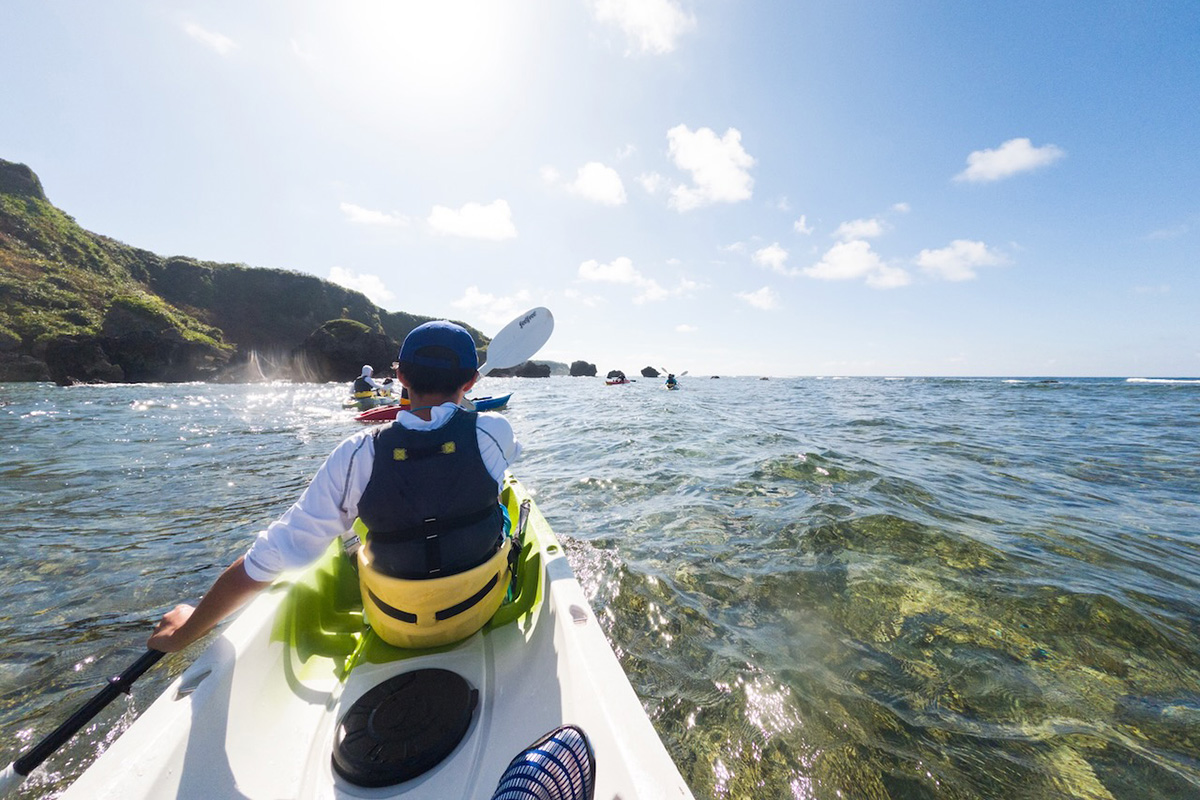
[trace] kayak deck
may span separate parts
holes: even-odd
[[[510,760],[541,735],[567,722],[580,726],[591,740],[597,763],[596,798],[688,798],[692,796],[636,697],[546,520],[530,501],[519,590],[482,630],[460,643],[424,650],[405,650],[385,644],[364,623],[356,573],[337,542],[315,566],[284,577],[256,598],[63,795],[64,800],[158,798],[488,798]],[[466,734],[446,759],[418,778],[389,787],[367,788],[351,784],[333,770],[331,756],[339,720],[356,700],[388,678],[428,667],[452,670],[480,694]],[[501,495],[515,521],[528,493],[510,476]]]
[[[395,420],[401,409],[399,405],[393,404],[363,411],[355,416],[355,420],[361,422],[385,422]],[[509,393],[501,396],[488,396],[477,398],[471,398],[471,402],[474,406],[474,410],[482,412],[499,410],[505,407],[513,393]]]

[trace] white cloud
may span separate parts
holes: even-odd
[[[760,289],[753,292],[745,292],[737,293],[737,297],[752,307],[764,310],[771,310],[778,307],[778,295],[769,287],[765,286]]]
[[[633,155],[637,150],[636,145],[629,143],[618,149],[615,157],[617,161],[622,161],[627,159]]]
[[[185,32],[192,38],[223,56],[228,55],[237,45],[232,39],[219,33],[207,29],[193,22],[186,22],[184,28]]]
[[[675,327],[675,332],[683,334],[692,334],[699,331],[698,327],[688,324],[680,324]]]
[[[586,295],[573,288],[568,288],[562,291],[563,298],[576,302],[590,308],[596,308],[604,305],[606,301],[603,297],[596,295]]]
[[[894,204],[891,208],[894,212],[905,214],[903,213],[908,213],[911,211],[911,207],[909,203],[905,202],[899,202]]]
[[[995,149],[974,151],[967,158],[968,167],[955,177],[955,181],[982,182],[990,182],[1006,178],[1019,173],[1033,170],[1052,163],[1065,156],[1065,151],[1052,144],[1034,148],[1030,139],[1021,137],[1008,140]]]
[[[580,277],[586,281],[636,285],[645,279],[633,266],[631,259],[627,257],[619,257],[609,264],[602,264],[594,259],[581,263],[578,272]]]
[[[782,247],[777,243],[772,244],[758,250],[753,254],[752,259],[755,263],[783,275],[795,275],[794,271],[787,269],[786,264],[789,255],[787,250]]]
[[[664,187],[666,180],[662,175],[656,172],[651,172],[638,175],[637,180],[648,194],[655,194]]]
[[[1188,224],[1182,224],[1175,227],[1160,229],[1154,231],[1147,235],[1147,239],[1152,240],[1167,240],[1177,238],[1186,235],[1189,230]]]
[[[548,165],[543,167],[538,171],[543,182],[549,185],[554,185],[560,180],[560,174],[557,169]]]
[[[409,225],[409,219],[404,215],[395,212],[389,213],[367,209],[350,203],[342,202],[339,207],[348,221],[355,224],[372,225],[390,227],[404,227]]]
[[[623,205],[626,201],[626,192],[620,176],[614,169],[598,162],[589,162],[578,169],[576,180],[569,187],[570,191],[584,198],[603,205],[612,206]]]
[[[896,288],[908,285],[911,281],[911,277],[907,271],[901,268],[885,264],[873,272],[867,275],[866,280],[867,285],[873,288],[882,289]]]
[[[740,131],[729,128],[721,138],[708,128],[701,128],[694,132],[682,124],[668,130],[669,154],[677,167],[691,173],[694,186],[677,186],[672,190],[669,205],[681,212],[720,202],[733,203],[749,199],[752,195],[753,180],[748,171],[756,162],[742,147]]]
[[[773,203],[774,208],[780,211],[786,212],[791,210],[790,204],[786,196],[782,196]]]
[[[508,323],[532,304],[532,299],[528,291],[523,290],[506,297],[498,296],[483,292],[473,285],[468,287],[462,297],[451,302],[451,306],[463,311],[464,315],[498,327]]]
[[[843,241],[876,238],[882,235],[886,229],[885,223],[881,220],[872,218],[873,219],[859,219],[841,223],[834,233],[833,237]]]
[[[683,278],[673,290],[665,288],[655,280],[645,276],[633,266],[632,260],[627,257],[618,257],[608,264],[603,264],[594,259],[581,263],[578,274],[582,281],[606,283],[631,286],[638,290],[633,299],[634,304],[639,304],[661,300],[670,296],[687,295],[702,287],[699,283]]]
[[[796,232],[803,235],[811,235],[815,230],[807,224],[806,215],[801,215],[800,218],[793,223],[793,227]]]
[[[663,54],[674,51],[677,40],[682,34],[695,27],[695,18],[684,11],[676,0],[592,0],[592,9],[598,22],[616,24],[629,39],[631,47],[644,52]]]
[[[370,300],[378,306],[384,307],[397,296],[389,290],[381,278],[372,274],[359,274],[339,266],[335,266],[330,269],[328,278],[332,282],[343,287],[361,292]]]
[[[803,270],[803,275],[822,280],[863,280],[872,288],[893,288],[906,285],[910,282],[910,277],[905,270],[887,265],[872,249],[869,242],[862,240],[855,240],[836,243],[818,263]]]
[[[938,278],[950,281],[963,281],[977,278],[976,268],[984,266],[990,266],[1005,263],[1005,257],[990,250],[983,242],[964,240],[954,240],[949,246],[936,250],[923,249],[917,257],[916,262],[924,272]]]
[[[499,199],[486,206],[472,201],[457,210],[438,205],[434,206],[427,220],[434,234],[498,241],[515,238],[518,234],[511,218],[511,210],[506,201]]]

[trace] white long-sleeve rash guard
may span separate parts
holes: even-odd
[[[282,517],[260,533],[245,555],[244,568],[249,577],[258,581],[271,581],[283,571],[304,566],[316,560],[333,540],[349,530],[358,515],[357,504],[370,478],[373,466],[375,437],[368,428],[342,441],[328,457],[299,499]],[[484,465],[500,487],[507,467],[519,456],[521,449],[507,420],[499,414],[479,413],[477,424],[477,436]],[[397,423],[411,430],[434,430],[446,424],[457,407],[448,402],[431,409],[431,421],[426,421],[406,411],[398,414]]]

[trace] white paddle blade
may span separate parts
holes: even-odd
[[[487,360],[479,369],[481,376],[495,369],[503,369],[517,366],[529,360],[548,340],[553,332],[554,324],[553,314],[547,308],[537,307],[517,317],[494,336],[488,347]]]

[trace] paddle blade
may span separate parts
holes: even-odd
[[[479,369],[480,375],[485,375],[492,370],[518,366],[531,358],[548,340],[553,331],[554,325],[553,315],[547,308],[537,307],[516,318],[495,335],[488,347],[487,360]]]

